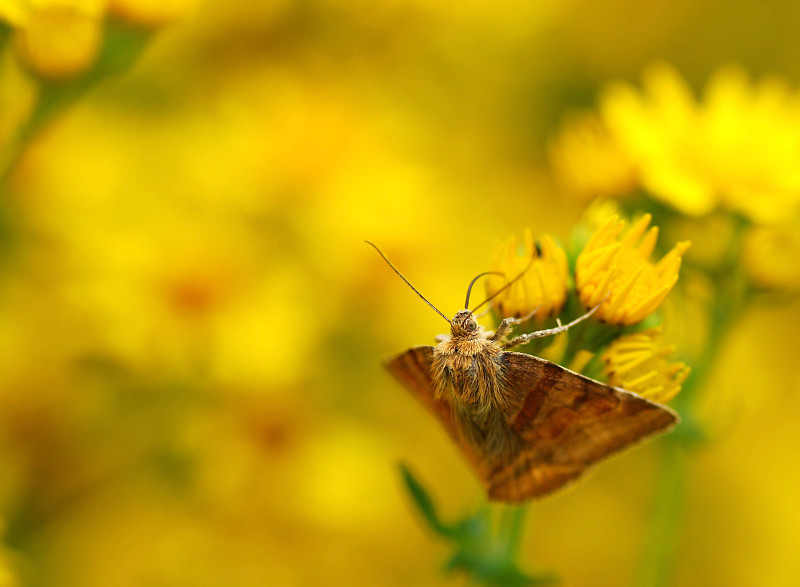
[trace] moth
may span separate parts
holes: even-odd
[[[592,315],[596,307],[570,323],[509,338],[513,328],[530,318],[505,317],[495,331],[487,331],[477,323],[474,312],[493,298],[500,290],[472,310],[468,310],[471,287],[485,272],[473,279],[469,286],[465,306],[451,320],[416,290],[373,243],[367,241],[411,289],[450,324],[450,334],[437,336],[437,346],[416,346],[386,361],[385,366],[438,420],[459,448],[486,490],[489,500],[516,503],[544,496],[579,478],[601,460],[651,436],[669,430],[679,422],[677,414],[667,407],[645,399],[633,393],[601,383],[536,356],[509,350],[531,340],[564,332]],[[523,276],[527,268],[502,288],[506,288]]]

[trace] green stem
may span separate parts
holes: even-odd
[[[680,532],[688,483],[688,463],[692,449],[698,447],[706,438],[694,412],[695,399],[704,387],[715,365],[726,338],[733,324],[734,317],[740,314],[745,304],[745,298],[738,282],[734,280],[718,290],[717,303],[710,313],[711,319],[706,345],[696,363],[693,373],[676,399],[675,406],[683,421],[672,436],[665,439],[662,467],[659,476],[653,511],[652,524],[642,559],[642,568],[638,584],[642,587],[664,587],[670,584],[680,541]]]
[[[687,455],[681,442],[672,440],[664,446],[665,449],[653,514],[651,530],[651,538],[645,546],[642,573],[638,584],[644,587],[658,587],[670,584],[674,567],[673,561],[678,549],[680,534],[680,519],[684,510],[686,483]]]
[[[521,545],[525,520],[528,508],[524,505],[518,506],[509,506],[504,509],[500,529],[500,540],[504,542],[506,557],[509,562],[513,562],[519,551]]]

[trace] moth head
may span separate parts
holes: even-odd
[[[472,336],[477,334],[478,330],[478,325],[471,310],[464,309],[459,311],[454,317],[451,322],[451,332],[453,336]]]
[[[492,274],[504,276],[504,273],[492,272],[484,272],[475,277],[468,286],[464,309],[459,311],[452,320],[451,320],[422,295],[400,272],[373,242],[364,241],[373,247],[391,268],[420,298],[451,325],[451,332],[453,336],[470,337],[477,336],[480,329],[473,315],[476,310],[488,303],[499,294],[521,278],[531,266],[538,253],[535,248],[532,257],[525,269],[473,309],[469,310],[469,301],[472,288],[481,277]]]

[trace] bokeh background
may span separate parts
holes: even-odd
[[[556,1],[345,0],[233,2],[207,0],[156,33],[132,69],[99,84],[37,134],[5,180],[0,205],[0,494],[5,585],[460,585],[465,579],[439,573],[448,550],[427,532],[410,506],[395,465],[406,461],[427,484],[447,516],[457,517],[483,501],[481,489],[443,432],[380,367],[381,359],[416,344],[427,344],[447,326],[398,280],[362,240],[376,241],[426,296],[449,315],[459,308],[468,279],[489,267],[497,239],[529,229],[566,239],[585,205],[562,196],[547,166],[546,145],[566,113],[593,106],[597,93],[610,79],[632,80],[653,60],[668,60],[699,90],[718,66],[736,62],[756,76],[773,73],[800,84],[800,5],[792,0]],[[800,585],[800,419],[800,363],[796,360],[800,303],[785,299],[751,308],[727,341],[707,389],[708,401],[722,406],[716,436],[693,460],[673,574],[677,585]],[[533,505],[521,556],[524,568],[558,572],[565,585],[629,585],[637,578],[658,477],[657,442],[613,459],[576,487]],[[3,108],[11,112],[16,90],[3,93]]]

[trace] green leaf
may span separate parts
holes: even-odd
[[[404,464],[399,465],[406,486],[416,507],[430,527],[438,534],[453,543],[454,551],[444,568],[448,572],[461,572],[467,575],[471,582],[489,587],[524,587],[555,584],[559,579],[553,575],[531,576],[520,570],[514,561],[517,551],[521,519],[521,510],[504,510],[512,515],[507,518],[511,523],[501,525],[500,530],[492,521],[492,515],[498,511],[486,506],[450,525],[442,521],[437,512],[436,507],[429,493]]]
[[[437,533],[443,536],[452,537],[454,534],[454,529],[441,521],[436,510],[436,507],[429,493],[415,477],[406,465],[402,463],[399,466],[406,487],[417,509],[422,515],[427,524]]]

